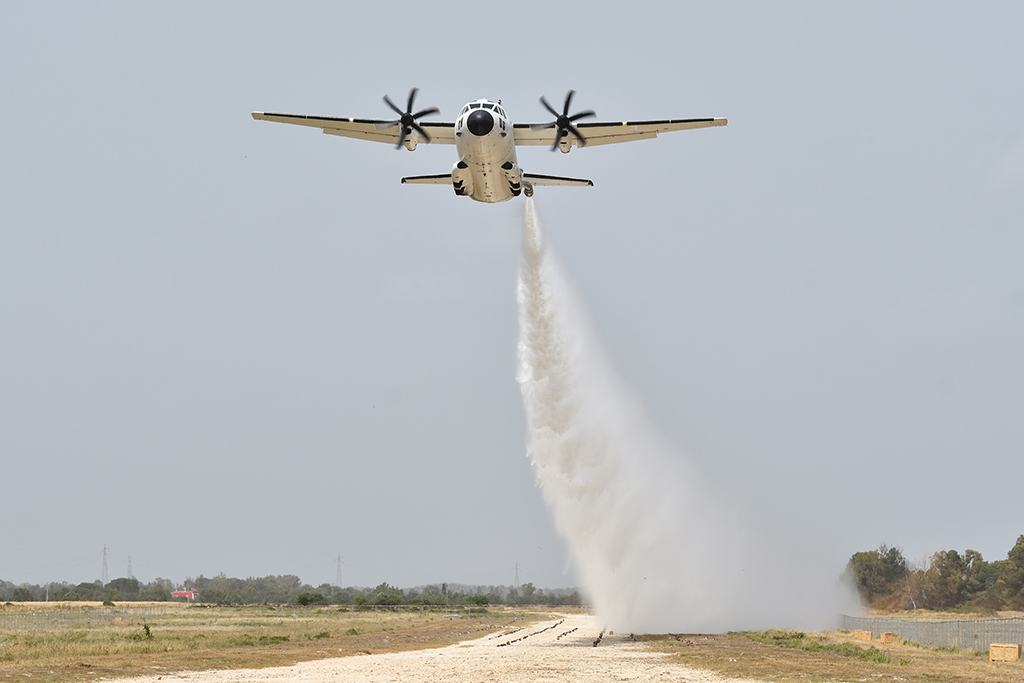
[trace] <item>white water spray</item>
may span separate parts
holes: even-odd
[[[662,441],[603,356],[582,310],[544,239],[532,199],[527,198],[522,257],[517,295],[520,311],[519,380],[530,430],[528,449],[545,500],[553,512],[557,530],[568,542],[570,556],[596,609],[612,629],[636,632],[702,632],[775,627],[825,628],[831,626],[840,607],[833,573],[767,539],[749,520],[750,514],[716,490]]]

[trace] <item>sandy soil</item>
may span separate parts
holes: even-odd
[[[191,672],[121,679],[135,683],[225,683],[295,681],[306,683],[391,683],[395,681],[449,681],[476,683],[492,681],[511,682],[579,681],[586,682],[635,681],[733,683],[758,683],[723,678],[718,675],[685,667],[640,643],[632,642],[627,634],[604,635],[596,647],[592,644],[601,634],[601,628],[594,616],[572,615],[560,620],[545,621],[505,635],[497,634],[440,649],[373,655],[357,655],[301,663],[294,666],[255,669]]]

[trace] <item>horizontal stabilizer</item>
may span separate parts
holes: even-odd
[[[527,173],[523,173],[523,179],[536,186],[594,186],[593,181],[586,179],[582,179]]]
[[[444,174],[404,177],[400,180],[404,184],[433,184],[448,185],[452,184],[452,173],[446,173]]]

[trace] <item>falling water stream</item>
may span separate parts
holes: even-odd
[[[693,462],[670,447],[651,426],[637,400],[617,376],[601,350],[584,311],[546,240],[532,199],[527,199],[518,289],[519,317],[518,374],[528,422],[528,452],[539,484],[558,531],[568,544],[569,557],[598,613],[612,629],[636,632],[704,632],[773,627],[824,628],[832,626],[840,608],[840,592],[835,569],[823,568],[806,549],[796,550],[737,499],[736,493],[712,484]]]

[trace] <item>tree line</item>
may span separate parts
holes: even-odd
[[[502,586],[475,586],[445,583],[402,589],[382,583],[373,588],[347,587],[343,588],[326,583],[316,587],[303,583],[298,576],[289,575],[240,578],[228,577],[222,573],[214,577],[187,578],[179,586],[164,577],[145,583],[135,578],[118,578],[104,584],[100,581],[72,584],[65,582],[36,585],[25,583],[17,585],[0,579],[0,600],[15,602],[47,601],[102,601],[106,602],[143,601],[185,601],[187,598],[174,598],[172,594],[179,591],[196,592],[196,601],[214,604],[295,604],[382,605],[476,605],[499,604],[524,605],[581,605],[584,601],[577,589],[539,589],[529,582],[518,587]]]
[[[855,585],[864,604],[873,607],[893,609],[974,610],[1024,610],[1024,535],[1020,535],[1004,560],[985,561],[980,552],[968,549],[962,553],[955,550],[945,550],[934,553],[923,566],[914,566],[906,560],[900,548],[883,544],[876,550],[855,553],[848,562],[845,574]]]

